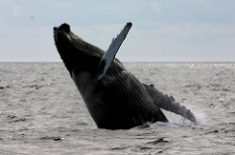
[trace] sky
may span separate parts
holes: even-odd
[[[88,42],[106,50],[114,37],[118,34],[127,22],[132,22],[133,25],[126,39],[116,55],[116,57],[122,61],[155,61],[159,62],[170,61],[235,61],[235,0],[149,0],[145,1],[141,0],[47,0],[0,0],[0,61],[61,61],[55,46],[53,36],[53,27],[66,23],[70,25],[73,32]]]

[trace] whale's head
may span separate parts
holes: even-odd
[[[104,53],[104,51],[84,41],[72,32],[70,27],[68,24],[64,23],[58,27],[54,27],[54,36],[55,44],[60,55],[65,65],[71,74],[72,71],[86,70],[91,72],[95,72],[98,66],[99,62],[101,58]]]

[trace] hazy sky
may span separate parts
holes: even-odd
[[[65,22],[69,24],[74,32],[87,41],[105,50],[107,49],[111,41],[120,31],[126,22],[132,22],[133,26],[125,41],[116,56],[123,61],[235,61],[235,0],[145,0],[78,0],[0,0],[0,61],[61,61],[54,45],[53,34],[53,27],[58,26]]]

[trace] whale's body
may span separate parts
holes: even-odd
[[[100,61],[105,52],[102,50],[84,41],[80,38],[70,31],[70,27],[66,24],[62,24],[59,28],[54,28],[54,36],[57,49],[64,63],[84,100],[89,111],[92,117],[99,128],[114,129],[126,129],[149,122],[157,122],[155,121],[169,122],[163,113],[160,108],[163,108],[181,115],[189,119],[194,122],[196,122],[196,120],[192,113],[184,107],[175,102],[173,98],[163,94],[156,89],[153,85],[146,85],[140,82],[135,76],[125,69],[124,65],[119,60],[115,58],[111,64],[106,74],[101,79],[97,80],[97,72]]]

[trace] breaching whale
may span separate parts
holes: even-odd
[[[133,74],[126,70],[123,64],[118,59],[114,58],[116,53],[109,56],[110,51],[106,52],[95,46],[81,39],[70,30],[70,26],[65,23],[58,27],[54,27],[54,40],[59,54],[77,87],[87,107],[90,114],[99,128],[114,129],[127,129],[147,123],[151,123],[159,121],[168,122],[168,120],[162,111],[161,108],[178,114],[196,123],[196,118],[190,110],[176,102],[173,97],[170,97],[160,92],[152,85],[146,85],[139,81]],[[125,38],[132,24],[128,22],[120,34],[124,31],[128,31],[124,35]],[[115,52],[119,49],[120,45],[118,46]]]

